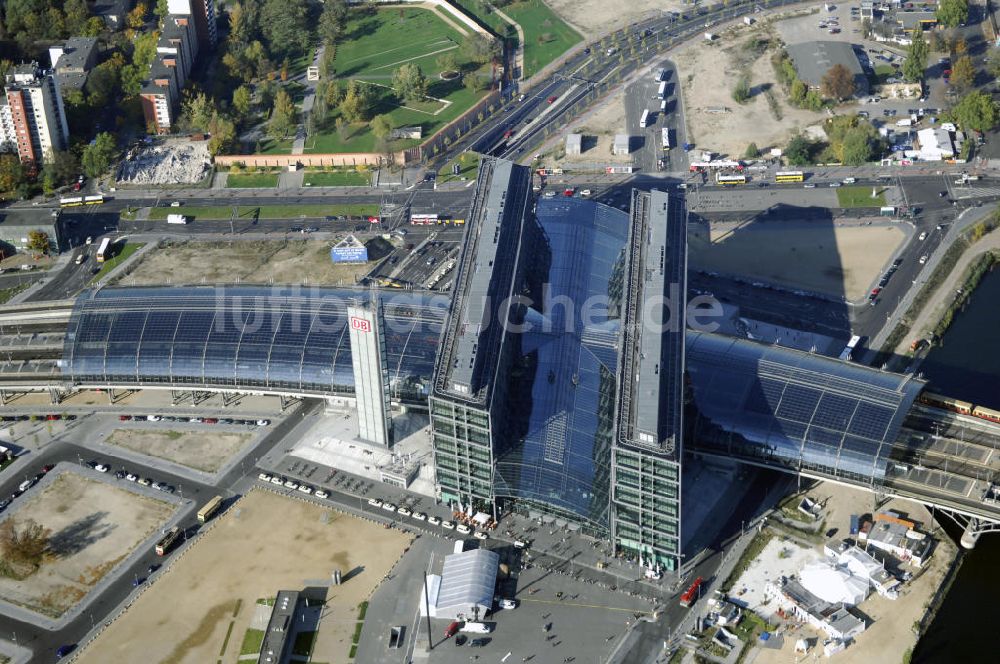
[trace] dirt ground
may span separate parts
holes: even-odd
[[[368,272],[369,266],[360,264],[336,265],[331,262],[329,253],[331,242],[319,240],[277,240],[229,243],[225,242],[191,242],[171,243],[145,255],[142,261],[133,271],[119,279],[118,285],[163,285],[233,283],[268,284],[273,283],[323,285],[327,286],[354,284]]]
[[[704,225],[690,226],[689,231],[689,260],[692,268],[755,277],[777,284],[854,299],[864,296],[878,277],[905,236],[897,225],[823,225],[818,229],[815,224],[791,222],[752,223],[728,222],[713,224],[710,229]]]
[[[572,131],[583,135],[583,150],[581,155],[565,155],[565,142],[560,143],[552,152],[552,157],[548,153],[542,163],[549,167],[558,167],[568,163],[598,162],[602,164],[609,163],[632,163],[633,155],[613,155],[612,150],[614,135],[626,132],[623,97],[613,97],[585,117]]]
[[[190,431],[183,432],[152,429],[128,429],[120,428],[111,432],[105,442],[145,455],[164,459],[185,466],[206,472],[216,472],[230,459],[244,449],[253,437],[250,433]]]
[[[904,652],[915,645],[916,639],[911,628],[914,622],[922,617],[925,605],[939,586],[956,553],[956,545],[934,523],[925,507],[916,503],[895,499],[881,508],[901,511],[920,524],[921,532],[931,532],[937,544],[930,562],[905,585],[898,599],[889,600],[874,593],[859,606],[860,610],[873,621],[848,649],[836,655],[834,661],[850,664],[868,664],[872,662],[898,662]],[[806,494],[826,503],[824,514],[826,528],[838,527],[838,537],[847,536],[850,514],[872,513],[874,506],[873,496],[866,492],[830,483],[821,483]],[[822,636],[807,626],[785,634],[784,648],[780,650],[757,649],[755,664],[783,664],[790,661],[797,661],[793,653],[795,641],[800,638],[815,638]]]
[[[58,617],[82,599],[91,588],[131,552],[144,539],[159,528],[169,517],[174,509],[173,505],[67,471],[62,473],[38,494],[19,500],[26,501],[12,514],[18,523],[29,517],[51,531],[50,546],[56,553],[46,560],[38,571],[21,581],[0,577],[0,598],[50,617]]]
[[[332,664],[346,664],[359,603],[367,599],[409,544],[407,535],[321,507],[263,491],[252,491],[219,519],[208,533],[166,571],[132,607],[106,630],[78,659],[81,664],[136,661],[202,664],[209,662],[236,662],[258,598],[271,598],[281,589],[301,590],[305,586],[326,583],[334,569],[359,570],[340,586],[330,588],[312,660]]]
[[[776,16],[763,18],[752,26],[737,23],[718,33],[718,38],[711,44],[703,40],[692,40],[676,51],[673,59],[677,66],[683,95],[684,111],[689,140],[699,148],[734,157],[741,157],[749,143],[754,142],[761,151],[774,147],[783,148],[791,135],[821,121],[826,115],[791,107],[786,102],[786,96],[776,79],[770,58],[779,48],[774,28]],[[752,98],[742,106],[732,99],[732,91],[743,74],[749,75]],[[762,52],[750,47],[754,39],[769,39],[769,47]],[[729,110],[722,113],[706,112],[720,106]]]
[[[685,5],[679,0],[631,0],[619,3],[602,0],[546,0],[546,4],[566,22],[575,28],[586,37],[592,39],[644,18],[656,15],[666,11],[684,11]]]

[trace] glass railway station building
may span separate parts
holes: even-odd
[[[579,198],[537,199],[531,195],[530,171],[507,161],[483,158],[450,296],[402,291],[380,292],[359,288],[249,287],[109,288],[83,293],[75,304],[65,339],[61,374],[74,385],[243,391],[314,397],[353,397],[360,374],[352,363],[349,307],[378,307],[384,379],[393,403],[429,408],[438,499],[500,514],[511,511],[554,515],[595,536],[612,539],[620,552],[669,573],[680,567],[683,448],[874,487],[886,476],[890,449],[923,381],[786,348],[686,329],[683,311],[669,312],[651,305],[672,291],[686,293],[686,220],[682,202],[663,192],[633,192],[630,214]]]

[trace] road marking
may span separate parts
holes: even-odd
[[[525,602],[529,602],[562,606],[571,606],[583,608],[592,608],[632,613],[638,613],[647,615],[651,612],[633,609],[581,603],[534,599],[521,597],[518,601]]]

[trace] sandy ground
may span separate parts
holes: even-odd
[[[914,520],[922,523],[921,530],[930,531],[937,542],[937,547],[930,561],[921,572],[916,572],[913,580],[903,586],[898,600],[888,600],[874,593],[857,608],[873,621],[847,650],[834,656],[834,660],[846,664],[868,664],[872,662],[897,662],[907,649],[914,646],[916,639],[910,627],[922,617],[925,605],[939,586],[948,567],[956,554],[956,546],[933,522],[925,507],[916,503],[896,499],[879,509],[893,509],[907,514]],[[838,537],[848,536],[849,515],[871,513],[875,507],[873,494],[830,483],[820,483],[806,494],[825,503],[824,512],[825,528],[838,527]],[[784,648],[780,650],[756,649],[754,664],[781,664],[796,660],[793,651],[795,641],[800,638],[815,639],[824,636],[808,627],[796,627],[793,631],[785,633]],[[764,550],[784,548],[801,553],[785,560],[779,560],[773,555],[773,567],[790,569],[803,559],[822,553],[818,547],[803,553],[801,548],[776,539]]]
[[[775,78],[770,56],[777,51],[777,41],[774,37],[774,17],[767,17],[752,26],[737,23],[718,33],[719,37],[710,44],[703,40],[692,40],[676,51],[673,60],[677,65],[683,94],[684,110],[689,140],[699,148],[737,157],[742,156],[748,144],[753,141],[762,151],[771,147],[783,147],[795,130],[801,131],[823,119],[825,114],[793,108],[786,103],[786,96]],[[732,99],[732,90],[744,72],[749,75],[753,97],[742,106]],[[759,55],[747,46],[754,38],[770,38],[771,47]],[[769,85],[781,117],[776,117],[761,86]],[[726,113],[710,113],[705,110],[720,107],[728,109]]]
[[[25,393],[10,403],[11,407],[35,407],[42,406],[54,412],[61,412],[64,406],[81,406],[94,405],[112,407],[107,394],[99,391],[85,389],[67,396],[58,406],[52,406],[50,395],[46,392]],[[224,409],[236,415],[242,412],[277,414],[281,412],[279,399],[273,396],[264,396],[242,395],[237,404],[225,405],[221,393],[211,395],[199,405],[198,409]],[[114,408],[123,407],[140,407],[153,409],[164,408],[178,410],[190,405],[190,401],[186,400],[177,406],[172,405],[170,390],[147,389],[133,391],[116,402]],[[57,432],[61,422],[18,423],[18,425],[55,425]]]
[[[230,459],[244,449],[254,436],[248,433],[191,431],[182,432],[166,430],[142,429],[126,429],[120,428],[111,432],[105,442],[145,455],[164,459],[185,466],[206,472],[216,472]]]
[[[18,522],[29,517],[52,531],[50,546],[59,551],[34,574],[22,581],[0,578],[0,598],[52,617],[57,617],[74,605],[141,542],[167,520],[173,510],[173,505],[70,472],[61,472],[60,476],[34,496],[29,497],[14,514]]]
[[[579,155],[565,155],[565,141],[558,144],[553,152],[559,159],[552,159],[547,155],[543,162],[547,166],[556,167],[569,163],[599,162],[603,164],[608,163],[633,163],[633,155],[612,155],[613,135],[626,132],[623,97],[612,97],[608,102],[598,107],[573,129],[573,133],[583,134],[583,152]]]
[[[122,618],[113,623],[78,659],[81,664],[139,661],[199,664],[236,661],[258,598],[272,598],[279,589],[295,589],[327,583],[333,570],[359,570],[341,586],[330,588],[312,660],[332,664],[348,663],[348,654],[359,602],[366,600],[408,546],[409,538],[396,530],[390,530],[306,502],[285,498],[266,491],[252,491],[219,519],[203,537],[165,572]],[[222,648],[229,630],[231,635],[223,653]]]
[[[855,299],[862,297],[878,277],[905,236],[901,229],[894,225],[839,225],[835,226],[788,222],[752,223],[729,222],[713,224],[710,230],[703,225],[689,227],[689,260],[692,268],[756,277],[773,283]]]
[[[586,37],[591,39],[608,33],[646,17],[650,17],[668,11],[684,11],[685,5],[679,0],[629,0],[625,2],[609,2],[605,0],[546,0],[546,4],[552,9],[565,21]]]
[[[326,285],[353,284],[368,272],[368,265],[336,265],[331,262],[329,254],[330,242],[318,240],[289,240],[285,241],[215,242],[194,242],[170,244],[148,254],[134,270],[120,279],[119,285],[140,285],[237,283],[267,284],[272,283]]]

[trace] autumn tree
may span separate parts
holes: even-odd
[[[24,182],[25,176],[23,165],[17,155],[9,154],[0,154],[0,192],[10,192],[15,190],[18,186]]]
[[[29,518],[19,527],[15,519],[10,518],[0,523],[0,551],[3,555],[0,564],[0,573],[17,578],[23,578],[37,570],[49,548],[51,532]]]
[[[273,137],[280,138],[287,136],[296,124],[296,110],[291,98],[284,89],[279,89],[274,98],[274,104],[268,129],[269,134]]]
[[[145,2],[139,2],[132,11],[129,12],[126,18],[126,26],[132,30],[138,30],[143,27],[148,10],[147,6]]]
[[[215,109],[208,124],[208,130],[210,134],[210,139],[207,146],[209,153],[213,156],[229,151],[235,142],[237,136],[235,123],[230,118]]]
[[[241,85],[234,90],[232,97],[232,105],[233,109],[236,113],[238,118],[243,119],[249,115],[252,99],[249,87],[245,85]]]
[[[970,57],[966,55],[956,59],[952,66],[952,71],[950,79],[952,85],[961,92],[968,90],[973,86],[975,75],[975,68]]]
[[[471,32],[464,40],[462,44],[463,53],[469,58],[474,61],[483,64],[491,61],[501,53],[501,47],[499,41],[495,39],[490,35],[485,33]]]
[[[371,116],[375,99],[370,86],[354,80],[350,80],[347,90],[339,106],[340,111],[346,122],[360,122],[367,121]]]
[[[936,14],[937,21],[945,27],[954,28],[965,23],[968,19],[969,11],[968,0],[940,0]]]
[[[47,254],[50,247],[50,241],[47,233],[41,230],[32,230],[28,232],[27,243],[28,250],[36,254]]]
[[[838,63],[832,66],[822,77],[821,86],[823,94],[839,101],[849,98],[855,93],[855,83],[853,74],[843,65]]]
[[[381,114],[374,117],[371,122],[371,129],[373,134],[380,139],[387,139],[390,135],[394,128],[390,116],[383,114]]]
[[[447,51],[436,58],[436,64],[442,72],[452,72],[457,71],[458,67],[457,57],[455,55],[452,51]]]

